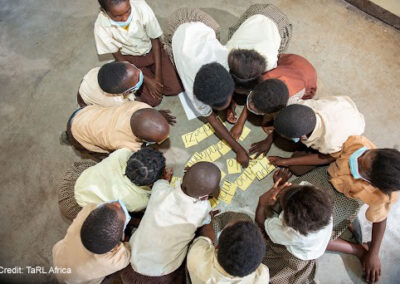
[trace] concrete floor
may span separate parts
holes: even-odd
[[[2,0],[0,8],[0,82],[1,86],[0,107],[0,173],[1,243],[0,266],[6,267],[23,266],[43,266],[46,270],[51,264],[51,247],[64,236],[69,223],[61,217],[57,203],[56,185],[66,169],[79,158],[70,147],[60,145],[58,138],[69,116],[76,106],[75,96],[81,79],[88,70],[103,63],[106,58],[97,58],[93,37],[93,25],[98,9],[97,1],[29,0]],[[271,1],[286,13],[294,24],[294,35],[288,51],[302,55],[309,59],[317,69],[319,77],[318,96],[345,95],[351,96],[367,119],[366,135],[380,147],[397,147],[400,139],[399,125],[400,79],[400,32],[361,12],[340,0],[281,0]],[[226,41],[227,29],[251,3],[258,3],[262,1],[216,0],[192,1],[176,0],[172,1],[148,0],[149,5],[153,8],[162,25],[173,10],[179,7],[190,6],[200,7],[211,14],[222,26],[222,39]],[[400,205],[396,204],[391,212],[381,252],[382,270],[382,283],[398,283],[400,258],[400,226],[395,220],[400,217]],[[321,260],[318,276],[321,283],[361,283],[362,269],[357,259],[352,256],[326,253]],[[181,105],[175,97],[163,101],[162,108],[170,108],[179,119],[171,134],[171,147],[165,151],[169,163],[175,167],[176,175],[181,176],[183,165],[191,153],[182,146],[180,135],[202,125],[198,120],[186,121]],[[259,194],[271,186],[271,177],[255,183],[245,192],[238,192],[230,208],[235,209],[242,207],[254,210]],[[26,270],[22,275],[0,275],[0,279],[16,282],[54,282],[52,275],[28,274]],[[243,144],[247,146],[265,136],[261,130],[247,124],[253,130]],[[199,150],[218,140],[212,136],[192,150]],[[273,148],[271,154],[279,154],[280,150]]]

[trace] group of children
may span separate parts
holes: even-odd
[[[100,162],[78,162],[67,172],[59,189],[59,203],[62,214],[73,221],[64,238],[53,247],[53,261],[55,266],[71,269],[71,274],[57,274],[58,281],[69,283],[101,283],[109,274],[117,275],[126,283],[311,283],[315,281],[316,261],[327,249],[357,255],[362,262],[368,282],[378,281],[381,273],[379,252],[391,204],[397,200],[397,192],[400,188],[400,152],[394,149],[379,149],[363,135],[366,122],[354,103],[348,96],[313,98],[317,90],[317,74],[311,63],[299,55],[281,53],[286,49],[292,34],[292,26],[286,16],[272,4],[251,5],[230,30],[230,38],[225,46],[219,42],[219,26],[215,20],[199,9],[181,8],[172,14],[163,33],[153,12],[144,0],[99,0],[100,10],[94,30],[98,54],[113,54],[115,61],[90,70],[83,78],[77,96],[79,107],[68,120],[65,136],[77,150],[84,151],[101,160]],[[182,181],[171,185],[172,169],[166,168],[164,155],[150,144],[162,144],[168,138],[175,119],[168,110],[155,110],[165,95],[177,95],[183,90],[193,109],[211,124],[219,138],[225,140],[236,154],[238,162],[244,167],[248,166],[251,154],[266,155],[274,142],[284,139],[297,149],[290,158],[269,156],[270,163],[280,167],[273,175],[274,186],[260,196],[254,220],[242,213],[211,211],[209,198],[218,197],[221,172],[213,163],[199,162],[186,169]],[[369,206],[365,217],[373,223],[372,238],[369,245],[351,243],[338,238],[351,224],[363,202]],[[237,141],[249,116],[257,116],[268,137],[245,150]],[[216,112],[226,110],[226,120],[234,125],[230,131],[217,118]],[[242,102],[243,110],[237,118],[235,107]],[[289,183],[292,173],[299,177]]]

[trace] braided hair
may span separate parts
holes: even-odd
[[[165,167],[165,159],[162,153],[157,150],[150,148],[145,148],[136,152],[129,158],[125,172],[125,174],[131,181],[133,183],[139,186],[147,186],[152,184],[156,181],[161,178],[163,171]]]

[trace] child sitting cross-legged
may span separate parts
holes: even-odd
[[[286,169],[281,169],[274,173],[274,186],[260,197],[256,212],[256,222],[265,233],[267,240],[267,245],[266,254],[263,263],[267,265],[270,270],[270,283],[310,283],[314,281],[316,269],[316,261],[325,251],[330,240],[332,233],[333,223],[332,219],[333,205],[330,196],[325,192],[311,185],[292,185],[286,181],[290,176],[290,172]],[[279,215],[269,214],[274,211],[276,205],[280,205],[282,211]]]
[[[89,204],[82,209],[68,229],[66,236],[60,241],[55,244],[52,251],[53,259],[53,265],[57,267],[70,269],[70,273],[62,273],[56,274],[57,279],[62,283],[101,283],[105,277],[118,271],[129,265],[130,253],[130,247],[128,242],[123,242],[125,228],[129,221],[130,217],[123,203],[119,201],[98,204]]]
[[[186,171],[181,182],[177,182],[172,187],[167,180],[157,181],[153,186],[151,196],[144,215],[137,230],[133,234],[129,242],[132,248],[131,257],[131,264],[121,274],[124,283],[180,283],[184,269],[184,262],[189,244],[192,240],[198,227],[210,222],[210,215],[211,207],[208,200],[210,196],[218,196],[221,176],[219,168],[210,162],[200,162],[195,164]]]
[[[243,283],[269,283],[269,272],[267,267],[261,263],[265,253],[265,243],[262,235],[258,227],[248,218],[238,217],[235,221],[235,216],[241,213],[229,212],[225,212],[215,218],[227,219],[227,221],[221,231],[215,231],[215,223],[205,225],[199,230],[200,236],[194,241],[189,250],[187,260],[187,267],[191,280],[192,284]],[[217,241],[216,233],[220,234]]]

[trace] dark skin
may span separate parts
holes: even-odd
[[[161,47],[159,38],[151,39],[153,56],[154,56],[155,68],[155,77],[154,79],[144,75],[144,83],[149,90],[151,95],[154,97],[162,97],[163,85],[161,71]],[[131,13],[131,7],[129,1],[123,1],[113,6],[109,6],[107,11],[103,11],[114,21],[121,22],[126,21],[129,17]],[[119,51],[115,52],[117,53],[112,53],[116,61],[127,61],[135,65],[135,57],[130,55],[124,55]]]
[[[135,86],[139,81],[140,75],[140,70],[127,61],[126,61],[122,63],[124,63],[126,67],[126,74],[125,76],[120,83],[125,88],[123,89],[128,90]],[[78,90],[77,97],[77,101],[80,107],[84,107],[88,105],[83,101],[83,100]],[[121,95],[125,96],[129,95],[129,93],[125,92]],[[122,94],[114,94],[116,95],[120,95]]]
[[[218,197],[219,193],[219,185],[221,178],[221,173],[218,167],[212,163],[206,162],[198,162],[191,167],[187,168],[182,180],[182,184],[181,187],[183,192],[189,196],[203,200],[207,200],[209,196],[214,197]]]
[[[258,226],[261,230],[265,237],[266,237],[265,229],[264,224],[266,217],[266,209],[275,205],[278,199],[278,195],[284,191],[284,190],[292,185],[286,181],[291,177],[290,172],[286,169],[280,169],[274,173],[273,178],[274,182],[274,186],[269,190],[260,196],[256,211],[255,221]]]
[[[365,277],[368,282],[374,283],[379,281],[381,274],[381,264],[379,256],[379,253],[383,238],[386,227],[387,219],[385,219],[379,222],[374,222],[372,226],[372,236],[369,248],[364,245],[351,243],[341,239],[338,239],[334,241],[330,241],[327,249],[331,251],[336,251],[355,255],[360,259],[365,273]],[[363,155],[358,158],[359,171],[360,175],[370,181],[369,175],[375,155],[375,149],[365,151]]]
[[[246,168],[248,166],[249,162],[249,156],[247,152],[232,136],[228,130],[221,122],[218,118],[217,120],[217,116],[213,111],[210,116],[206,117],[206,119],[214,129],[217,136],[217,137],[226,141],[237,155],[236,159],[242,166],[242,167]],[[217,110],[221,110],[226,109],[230,102],[230,100],[229,100],[226,106],[225,106],[218,108],[214,108]]]
[[[168,138],[170,130],[169,124],[173,124],[175,120],[175,117],[171,116],[169,111],[160,112],[151,108],[138,110],[132,115],[130,123],[133,134],[137,137],[137,142],[153,142],[160,143],[164,141]]]
[[[106,204],[106,206],[115,211],[116,211],[119,219],[123,220],[124,223],[126,219],[126,218],[125,214],[119,202],[118,201],[114,201],[116,202]],[[130,240],[125,238],[125,234],[123,233],[121,241],[122,241],[126,242]],[[118,243],[117,247],[119,245]]]

